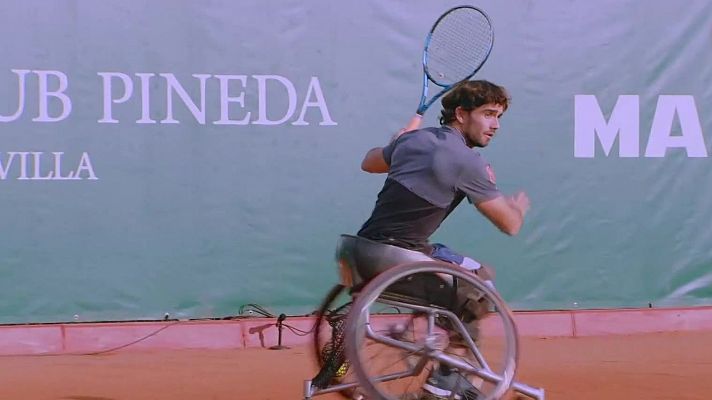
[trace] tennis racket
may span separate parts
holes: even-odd
[[[459,6],[448,10],[437,19],[426,38],[422,60],[423,66],[423,84],[420,102],[415,115],[406,127],[405,131],[418,129],[423,115],[430,106],[444,94],[459,82],[469,79],[482,67],[489,56],[493,46],[494,34],[489,17],[481,9],[471,6]],[[438,93],[428,100],[429,81],[442,88]]]

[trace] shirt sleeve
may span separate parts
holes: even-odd
[[[497,187],[494,173],[490,165],[480,156],[470,159],[462,169],[458,183],[458,189],[464,192],[470,202],[475,205],[482,202],[493,199],[502,195]]]
[[[398,141],[399,140],[395,140],[393,141],[392,141],[382,149],[383,156],[386,163],[390,166],[391,164],[391,159],[395,146]]]

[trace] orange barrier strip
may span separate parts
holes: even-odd
[[[267,348],[277,345],[278,331],[275,318],[247,318],[234,320],[168,321],[48,324],[26,325],[0,325],[0,355],[93,354],[114,351],[161,349],[216,349]],[[541,337],[564,337],[621,335],[641,333],[712,330],[712,306],[683,308],[586,310],[546,311],[528,311],[514,312],[520,336]],[[311,343],[310,331],[314,321],[314,317],[287,317],[282,332],[282,344],[286,346],[303,346]],[[497,327],[490,323],[489,327],[496,335]],[[397,318],[397,315],[384,315],[379,318]],[[488,322],[485,318],[483,329],[488,329]]]

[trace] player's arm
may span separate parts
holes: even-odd
[[[366,154],[361,164],[362,170],[371,173],[387,173],[389,170],[389,165],[386,161],[383,152],[383,147],[377,147],[369,150]]]
[[[384,147],[376,147],[369,150],[366,154],[361,164],[362,170],[371,173],[385,173],[389,172],[389,164],[384,155]],[[416,115],[409,121],[407,125],[395,134],[391,139],[391,144],[403,134],[418,129],[422,121],[422,116]]]
[[[513,236],[519,232],[523,224],[525,215],[528,211],[530,202],[528,197],[525,193],[521,192],[511,197],[501,196],[475,204],[476,208],[499,229],[506,234]]]

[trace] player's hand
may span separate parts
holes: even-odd
[[[525,192],[518,192],[510,198],[512,205],[517,208],[520,212],[523,218],[529,210],[530,206],[530,200],[528,196]]]
[[[392,142],[396,140],[405,133],[413,131],[418,129],[422,122],[422,115],[416,114],[408,123],[404,128],[400,129],[397,133],[392,136],[391,141]]]
[[[401,128],[400,130],[391,137],[390,142],[391,143],[395,141],[402,135],[406,132],[405,128]]]

